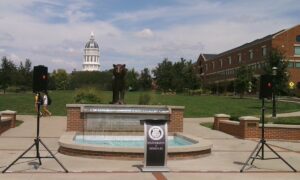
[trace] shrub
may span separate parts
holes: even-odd
[[[146,93],[142,93],[144,94],[140,94],[138,102],[139,105],[149,105],[151,100],[151,98],[150,94]]]
[[[102,99],[101,96],[101,92],[94,88],[82,88],[78,90],[77,90],[75,94],[74,99],[75,103],[86,104],[96,104],[101,103]]]

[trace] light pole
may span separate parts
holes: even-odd
[[[272,67],[273,82],[273,87],[272,85],[273,91],[272,98],[273,106],[272,117],[275,118],[276,118],[276,106],[275,91],[276,89],[275,88],[276,84],[275,86],[275,81],[277,73],[277,69],[279,68],[276,67]]]

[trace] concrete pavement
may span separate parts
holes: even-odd
[[[59,136],[66,130],[66,117],[47,117],[41,119],[41,137],[44,142],[57,156],[62,163],[63,163],[71,173],[65,174],[56,162],[52,159],[43,159],[42,164],[38,169],[35,160],[22,160],[15,166],[10,169],[13,173],[0,174],[0,180],[5,179],[35,179],[65,179],[125,179],[161,179],[165,178],[170,179],[264,179],[300,179],[300,173],[292,173],[288,167],[280,160],[268,160],[266,161],[256,160],[253,167],[249,169],[247,173],[238,173],[241,167],[254,148],[257,142],[253,140],[246,140],[238,139],[230,135],[204,127],[199,125],[200,122],[212,122],[214,118],[201,118],[193,119],[189,118],[184,120],[184,133],[190,134],[196,136],[212,141],[213,145],[212,153],[196,159],[176,160],[171,160],[167,162],[171,172],[163,173],[141,173],[138,167],[142,165],[142,161],[96,159],[68,156],[57,153]],[[11,129],[0,136],[0,169],[1,171],[28,147],[32,144],[36,131],[36,120],[34,116],[19,116],[16,118],[25,122],[17,128]],[[300,172],[300,141],[269,141],[273,148],[289,162],[295,168]],[[266,157],[273,157],[275,156],[267,150]],[[42,155],[47,155],[45,149],[41,148]],[[31,151],[30,154],[34,155],[35,151]]]

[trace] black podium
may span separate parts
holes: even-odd
[[[168,133],[167,120],[163,120],[161,119],[157,120],[151,119],[145,119],[147,120],[142,120],[142,123],[144,123],[144,143],[145,141],[144,148],[144,166],[142,169],[143,172],[153,172],[157,171],[164,172],[169,171],[169,170],[166,165],[167,163],[168,141]]]

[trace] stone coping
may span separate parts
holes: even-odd
[[[81,108],[85,106],[98,107],[117,107],[134,108],[138,108],[136,107],[143,108],[165,108],[178,109],[182,109],[182,110],[186,108],[183,106],[175,106],[159,105],[139,105],[129,104],[123,105],[107,104],[66,104],[67,109],[68,108],[77,107]]]
[[[265,127],[269,128],[267,127],[274,128],[280,128],[295,129],[300,129],[300,125],[292,125],[278,124],[265,124]],[[260,124],[259,126],[261,127],[263,125]]]
[[[241,122],[230,120],[220,120],[220,122],[224,122],[228,124],[239,125],[240,123]]]
[[[7,110],[3,110],[5,111],[0,111],[0,115],[3,114],[16,114],[17,112],[18,111]]]
[[[72,131],[74,132],[66,132],[60,137],[59,141],[59,145],[62,147],[72,149],[88,151],[106,152],[127,153],[144,153],[144,148],[138,148],[132,147],[134,148],[120,147],[110,147],[97,145],[85,144],[75,144],[74,139],[77,133],[77,132]],[[212,144],[210,141],[204,140],[200,138],[185,134],[179,133],[174,133],[175,136],[179,136],[197,143],[196,144],[179,147],[168,147],[168,153],[176,153],[193,152],[209,150],[211,150],[212,146]]]
[[[243,121],[259,121],[260,119],[256,117],[252,116],[243,116],[238,118],[240,119],[238,120]]]
[[[226,114],[215,114],[214,117],[225,118],[230,118],[230,115]]]

